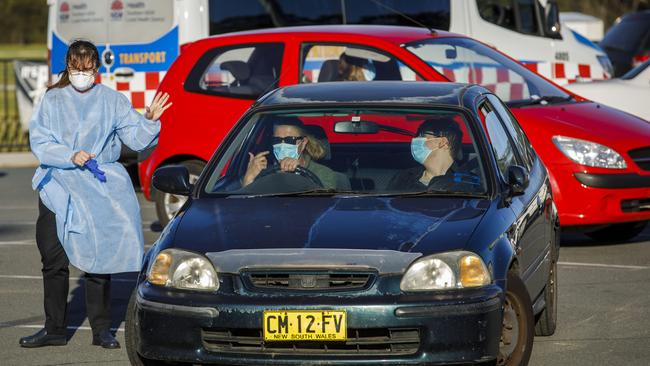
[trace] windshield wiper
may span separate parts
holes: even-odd
[[[507,106],[513,108],[525,106],[554,104],[559,103],[571,101],[574,97],[570,95],[565,97],[557,96],[545,96],[534,98],[525,99],[506,102]]]
[[[272,197],[286,197],[309,196],[330,196],[342,194],[347,194],[352,193],[347,191],[340,191],[333,189],[316,188],[318,189],[305,190],[303,191],[284,192],[262,193],[258,194],[250,193],[251,194],[243,193],[236,193],[229,196],[231,198],[249,198]]]

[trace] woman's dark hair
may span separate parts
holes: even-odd
[[[417,136],[422,136],[426,133],[432,134],[438,137],[445,137],[449,142],[452,157],[457,160],[461,157],[460,152],[463,133],[457,123],[452,117],[438,117],[425,120],[419,127],[417,131]]]
[[[54,88],[62,88],[70,84],[69,73],[69,67],[71,66],[76,68],[83,69],[87,67],[90,63],[95,70],[99,69],[100,63],[98,51],[95,45],[89,41],[83,40],[74,40],[69,46],[65,59],[65,68],[59,75],[59,80],[55,83],[47,88],[48,91]]]

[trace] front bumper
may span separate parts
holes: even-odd
[[[304,364],[333,365],[420,365],[481,362],[494,360],[497,354],[501,329],[503,293],[498,286],[436,294],[365,296],[288,296],[276,297],[177,293],[143,283],[138,290],[136,317],[138,342],[137,351],[146,358],[172,361],[209,363],[227,365],[300,365]],[[263,310],[292,310],[343,310],[347,312],[348,342],[357,346],[338,347],[343,343],[324,348],[326,342],[296,342],[297,348],[278,347],[278,341],[266,348],[261,336]]]
[[[644,203],[650,200],[650,174],[623,173],[619,174],[608,174],[585,172],[577,172],[575,164],[562,164],[547,167],[551,177],[554,199],[558,209],[561,226],[570,226],[598,225],[650,220],[650,209],[644,208]]]

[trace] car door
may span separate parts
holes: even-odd
[[[546,283],[545,273],[548,273],[549,259],[547,255],[549,251],[549,216],[545,215],[551,201],[546,199],[550,194],[545,183],[546,177],[546,172],[539,159],[534,153],[525,135],[512,116],[496,96],[489,94],[479,105],[479,110],[485,118],[486,129],[497,160],[502,181],[507,182],[507,170],[510,165],[518,165],[524,167],[529,173],[529,184],[523,195],[512,197],[509,202],[509,206],[515,215],[516,221],[509,233],[513,242],[519,263],[521,277],[526,283],[532,299],[535,299]]]

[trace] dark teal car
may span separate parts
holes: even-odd
[[[473,364],[526,365],[530,356],[534,334],[551,335],[556,327],[556,264],[559,248],[557,215],[546,170],[513,116],[498,98],[481,86],[447,83],[410,82],[337,83],[292,86],[276,90],[260,98],[232,129],[194,185],[190,185],[186,167],[168,166],[157,170],[152,181],[158,190],[190,197],[147,254],[127,313],[126,340],[129,357],[134,365],[158,364],[162,361],[192,364],[250,365],[378,365]]]

